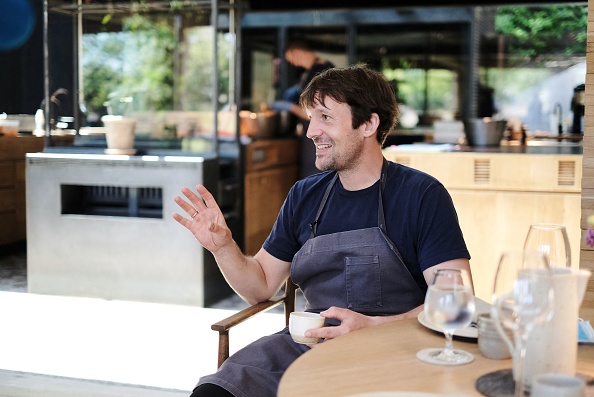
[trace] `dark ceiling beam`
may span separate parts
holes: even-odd
[[[301,0],[297,1],[269,0],[250,0],[246,2],[251,10],[258,11],[276,11],[309,10],[350,9],[377,8],[411,8],[411,2],[398,0],[370,0],[366,1],[354,0]],[[541,5],[564,4],[585,5],[588,1],[548,0],[533,1],[521,0],[416,0],[414,3],[414,8],[423,7],[448,7],[491,6],[514,5]]]
[[[282,11],[268,12],[246,12],[241,19],[241,28],[291,26],[326,26],[366,25],[399,24],[434,24],[469,23],[472,19],[472,9],[468,7],[463,8],[435,7],[430,9],[421,8],[417,9],[394,9],[390,10],[380,9],[336,10],[329,10],[321,12],[315,11],[304,11],[286,12]]]

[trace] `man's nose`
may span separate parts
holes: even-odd
[[[306,133],[307,138],[312,139],[320,135],[321,133],[319,129],[319,128],[316,127],[315,122],[310,121]]]

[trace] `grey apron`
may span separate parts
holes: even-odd
[[[314,221],[311,225],[312,230],[311,237],[295,255],[291,267],[291,276],[294,283],[300,286],[305,298],[307,311],[320,312],[332,306],[342,307],[368,315],[388,315],[406,312],[424,303],[425,292],[410,273],[394,243],[388,238],[386,230],[382,194],[386,183],[387,161],[384,161],[379,187],[378,202],[378,227],[348,231],[316,236],[317,227],[320,223],[321,216],[331,191],[337,179],[337,173],[327,188]]]
[[[316,236],[317,226],[331,191],[337,181],[337,174],[327,188],[312,226],[311,237],[295,255],[291,267],[292,280],[301,288],[306,300],[306,310],[320,312],[332,306],[346,308],[369,315],[385,315],[402,313],[421,305],[424,300],[424,291],[416,282],[404,264],[400,254],[386,234],[382,197],[388,162],[384,162],[379,189],[378,227]],[[217,373],[201,378],[199,383],[214,383],[226,389],[237,397],[276,397],[279,380],[288,366],[310,348],[293,342],[286,328],[278,333],[260,339],[237,352],[225,361]],[[338,320],[328,319],[328,324],[338,325]]]

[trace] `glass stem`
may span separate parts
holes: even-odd
[[[517,357],[514,358],[518,361],[516,369],[516,379],[515,384],[514,397],[525,397],[526,393],[524,381],[523,377],[524,375],[524,368],[527,342],[529,333],[526,329],[522,332],[520,331],[516,331],[515,339],[516,343],[516,347],[515,349]]]
[[[451,357],[454,355],[452,338],[453,340],[453,331],[444,331],[445,336],[446,340],[445,347],[443,352],[446,357]]]

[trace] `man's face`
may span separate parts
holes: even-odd
[[[291,64],[295,66],[297,66],[296,63],[297,60],[296,59],[297,57],[296,50],[287,50],[285,54],[285,59]]]
[[[323,106],[317,99],[314,106],[306,110],[310,118],[310,121],[306,136],[311,139],[316,147],[316,156],[315,165],[320,170],[330,170],[343,171],[355,166],[361,155],[361,148],[363,144],[364,136],[360,130],[365,127],[363,123],[358,129],[352,129],[352,116],[350,107],[344,103],[340,103],[329,97],[325,97]]]
[[[296,67],[299,67],[308,68],[308,66],[306,62],[306,58],[304,56],[304,51],[300,49],[294,49],[286,51],[285,55],[285,59],[291,64]]]

